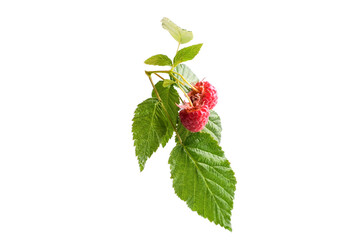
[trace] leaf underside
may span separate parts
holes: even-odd
[[[198,78],[187,65],[183,64],[179,64],[174,68],[174,72],[181,74],[190,84],[195,85],[199,80]],[[191,90],[191,88],[186,85],[185,88],[187,91],[187,92]],[[170,78],[174,81],[176,80],[170,75]],[[180,77],[176,74],[174,75],[178,78]]]
[[[174,72],[176,72],[182,75],[186,80],[192,84],[196,84],[199,80],[199,79],[192,71],[187,65],[183,64],[179,64],[174,68]]]
[[[184,29],[181,28],[167,18],[164,18],[161,20],[163,28],[167,30],[172,36],[176,41],[182,44],[186,43],[192,40],[193,38],[193,33]]]
[[[190,209],[197,212],[198,214],[223,227],[231,231],[231,211],[233,207],[233,203],[236,180],[230,165],[229,161],[225,158],[224,153],[216,141],[209,134],[200,132],[190,134],[182,144],[177,144],[170,154],[169,162],[171,170],[171,177],[173,180],[173,186],[178,197],[186,202]]]

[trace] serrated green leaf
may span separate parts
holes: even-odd
[[[186,202],[190,209],[197,212],[198,214],[231,231],[231,211],[233,207],[233,203],[236,180],[229,162],[224,155],[224,153],[216,141],[209,134],[198,132],[192,134],[187,137],[183,144],[177,144],[170,154],[169,162],[171,170],[171,177],[173,180],[173,186],[177,195]]]
[[[166,79],[164,79],[163,82],[163,87],[166,88],[176,83],[172,80]]]
[[[219,144],[221,140],[221,130],[222,132],[221,121],[219,116],[214,110],[210,110],[210,114],[208,122],[202,131],[203,132],[209,133]]]
[[[166,109],[169,114],[171,120],[175,125],[176,123],[179,109],[176,104],[179,104],[180,98],[177,91],[174,88],[174,86],[166,87],[163,86],[164,82],[163,81],[159,81],[155,86],[164,105]],[[173,134],[174,130],[171,124],[165,114],[163,114],[163,120],[166,125],[166,133],[161,142],[162,146],[164,147],[171,138]],[[152,96],[152,97],[156,97],[156,93],[153,89]]]
[[[167,30],[172,36],[176,41],[182,44],[186,43],[192,40],[193,39],[193,35],[191,31],[187,31],[187,30],[181,28],[167,18],[164,18],[161,20],[163,28]]]
[[[172,62],[170,58],[165,55],[161,54],[159,54],[151,57],[144,61],[144,63],[150,65],[167,66],[172,66]]]
[[[174,68],[174,72],[176,72],[182,75],[188,82],[192,84],[196,84],[199,80],[198,78],[187,65],[183,64],[179,64]],[[174,80],[176,79],[171,79]]]
[[[135,152],[139,162],[140,170],[141,171],[143,170],[147,159],[157,150],[160,144],[163,140],[167,133],[167,129],[166,124],[163,120],[163,113],[161,109],[160,102],[155,98],[149,98],[144,101],[138,105],[135,111],[133,121],[132,128],[134,144],[135,148]]]
[[[198,45],[193,45],[179,50],[174,58],[174,66],[176,66],[181,63],[187,61],[192,60],[199,52],[203,44],[196,44]]]

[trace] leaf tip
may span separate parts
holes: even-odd
[[[167,17],[163,17],[161,20],[161,23],[164,24],[166,22],[170,21]]]
[[[140,173],[141,172],[144,170],[144,164],[143,164],[139,162]]]

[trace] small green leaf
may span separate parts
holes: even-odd
[[[221,130],[222,132],[221,121],[219,116],[214,110],[210,110],[210,114],[208,122],[202,131],[203,132],[209,133],[219,144],[221,140]]]
[[[167,129],[166,124],[163,120],[163,113],[161,109],[160,102],[155,98],[149,98],[138,105],[135,111],[132,127],[133,137],[136,155],[138,159],[141,172],[144,168],[146,161],[158,148],[160,144],[163,140],[167,133]]]
[[[168,113],[170,118],[174,125],[175,125],[178,117],[178,113],[179,107],[175,104],[179,104],[180,98],[177,91],[175,90],[173,84],[169,87],[163,87],[164,83],[163,81],[159,81],[155,86],[164,105]],[[174,131],[173,127],[169,121],[169,120],[165,114],[162,115],[163,120],[166,125],[166,133],[162,139],[161,142],[162,146],[164,147],[172,136]],[[152,97],[156,97],[156,94],[153,89],[152,96]]]
[[[177,144],[170,154],[169,162],[171,170],[171,177],[173,180],[173,186],[178,197],[186,202],[189,208],[198,213],[198,214],[231,231],[231,211],[233,207],[233,203],[236,181],[234,173],[220,146],[209,134],[198,132],[192,134],[187,137],[183,144]]]
[[[166,88],[176,83],[172,80],[166,79],[164,79],[163,82],[163,87]]]
[[[192,60],[199,52],[203,44],[196,44],[198,45],[193,45],[179,50],[174,58],[174,66],[176,66],[181,63],[187,61]]]
[[[187,31],[187,30],[181,28],[167,18],[164,18],[161,20],[163,28],[167,30],[172,36],[176,41],[182,44],[186,43],[192,40],[193,39],[193,35],[191,31]]]
[[[161,54],[159,54],[151,57],[144,61],[146,62],[143,63],[150,65],[167,66],[172,66],[172,62],[170,58],[165,55]]]

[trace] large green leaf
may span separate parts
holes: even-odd
[[[172,62],[170,58],[165,55],[161,54],[159,54],[151,57],[144,61],[146,62],[143,63],[150,65],[167,66],[172,66]]]
[[[167,30],[172,36],[176,41],[182,44],[186,43],[192,40],[193,39],[193,35],[191,31],[187,31],[187,30],[181,28],[167,18],[164,18],[161,20],[163,28]]]
[[[198,78],[187,65],[183,64],[179,64],[174,68],[174,72],[181,74],[187,81],[193,85],[195,85],[199,80]],[[170,77],[171,79],[175,81],[175,80],[171,75]],[[181,78],[176,74],[174,75],[178,78]],[[190,88],[187,88],[187,90],[190,90]]]
[[[175,66],[183,62],[191,60],[198,54],[203,44],[196,44],[198,45],[193,45],[182,49],[178,51],[173,61]]]
[[[229,161],[225,158],[224,153],[216,141],[209,134],[200,132],[190,134],[182,144],[177,144],[170,154],[169,162],[171,170],[171,177],[173,180],[173,186],[177,195],[186,202],[190,209],[197,212],[198,214],[231,231],[231,211],[233,207],[233,203],[236,181],[233,170],[231,169]]]
[[[221,130],[222,132],[221,121],[219,116],[214,110],[210,110],[210,114],[208,122],[202,131],[208,133],[219,143],[220,143],[221,139]]]
[[[138,159],[141,172],[144,168],[146,161],[158,148],[160,144],[163,140],[167,133],[167,125],[164,121],[163,113],[161,109],[160,102],[155,98],[149,98],[138,105],[135,111],[132,127],[133,137],[136,155]]]
[[[166,87],[164,87],[164,83],[163,81],[159,81],[155,86],[164,105],[166,109],[169,114],[169,116],[174,125],[176,124],[179,109],[176,104],[179,104],[180,98],[177,91],[174,88],[174,86]],[[166,133],[161,142],[161,143],[164,148],[166,144],[172,136],[174,131],[173,127],[169,121],[169,120],[165,114],[163,116],[163,120],[166,124]],[[156,97],[156,93],[153,89],[152,96],[152,97]]]

